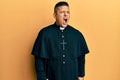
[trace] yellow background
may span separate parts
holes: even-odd
[[[54,23],[53,13],[53,9],[54,5],[60,0],[0,0],[0,80],[36,80],[34,65],[34,59],[32,55],[31,56],[31,51],[36,37],[40,29],[50,24]],[[120,27],[120,0],[65,0],[69,2],[71,11],[71,17],[70,24],[81,31],[84,35],[87,41],[90,50],[90,54],[87,55],[86,60],[86,75],[85,80],[120,80]]]

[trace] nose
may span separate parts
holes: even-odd
[[[68,13],[66,12],[65,11],[64,16],[68,16]]]

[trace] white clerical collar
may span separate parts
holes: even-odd
[[[64,27],[60,27],[60,30],[64,30],[66,28]]]

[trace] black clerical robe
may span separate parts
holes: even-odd
[[[85,54],[89,52],[86,42],[81,32],[77,30],[69,25],[63,30],[60,30],[60,27],[55,24],[53,24],[44,28],[40,31],[36,40],[33,48],[32,53],[35,57],[35,63],[37,76],[37,80],[46,80],[47,77],[48,79],[49,80],[78,80],[78,77],[84,77],[85,73]]]

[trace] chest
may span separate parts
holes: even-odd
[[[65,31],[58,31],[60,32],[54,31],[49,34],[48,35],[48,40],[51,46],[56,46],[56,47],[60,46],[58,47],[62,46],[66,47],[64,46],[71,46],[69,45],[74,46],[76,46],[78,44],[79,40],[79,39],[75,33],[69,31],[63,32]]]
[[[78,51],[78,45],[79,39],[75,33],[69,31],[65,32],[59,31],[60,32],[54,31],[52,32],[49,34],[48,33],[48,38],[47,38],[49,42],[49,52],[52,57],[59,59],[59,58],[63,60],[63,59],[67,60],[65,59],[71,59],[71,58],[76,56]]]

